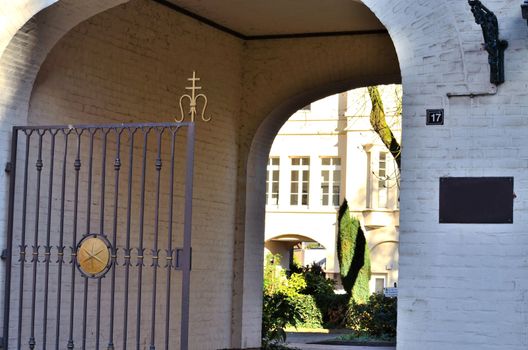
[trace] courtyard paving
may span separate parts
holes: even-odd
[[[395,347],[370,347],[364,346],[342,345],[332,345],[312,344],[292,343],[288,345],[302,350],[395,350]]]
[[[315,342],[320,342],[334,339],[339,336],[339,334],[321,333],[310,333],[288,332],[287,337],[287,342],[289,346],[304,350],[395,350],[395,347],[366,346],[344,345],[312,344]]]

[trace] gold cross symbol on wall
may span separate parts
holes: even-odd
[[[181,115],[179,119],[175,118],[176,122],[182,122],[185,118],[184,108],[183,104],[184,100],[189,99],[189,111],[188,113],[191,117],[191,122],[194,122],[195,118],[197,114],[197,108],[198,102],[201,98],[203,102],[203,106],[200,113],[200,117],[203,121],[207,122],[212,119],[205,117],[205,113],[207,106],[208,101],[206,96],[202,93],[197,94],[195,93],[203,88],[195,84],[201,79],[196,77],[196,73],[194,70],[192,78],[186,79],[192,83],[192,85],[184,88],[187,90],[190,90],[191,94],[185,94],[180,97],[179,103]]]

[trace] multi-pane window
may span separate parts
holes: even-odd
[[[310,157],[296,157],[291,159],[291,177],[290,200],[290,205],[308,205],[309,201],[309,175]]]
[[[378,173],[378,207],[383,208],[387,208],[388,190],[387,167],[387,152],[380,152],[379,156]]]
[[[321,163],[321,204],[324,206],[339,206],[339,202],[341,183],[341,165],[340,158],[322,158]]]
[[[268,161],[267,169],[266,188],[266,205],[278,205],[279,191],[279,175],[280,157],[270,157]]]

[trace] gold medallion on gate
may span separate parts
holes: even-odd
[[[91,234],[84,237],[79,243],[77,247],[77,265],[82,274],[86,276],[86,277],[97,278],[103,277],[109,269],[111,264],[111,253],[110,244],[104,236],[95,234]]]

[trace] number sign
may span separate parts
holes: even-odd
[[[426,125],[444,125],[444,110],[442,109],[427,109],[426,112]]]

